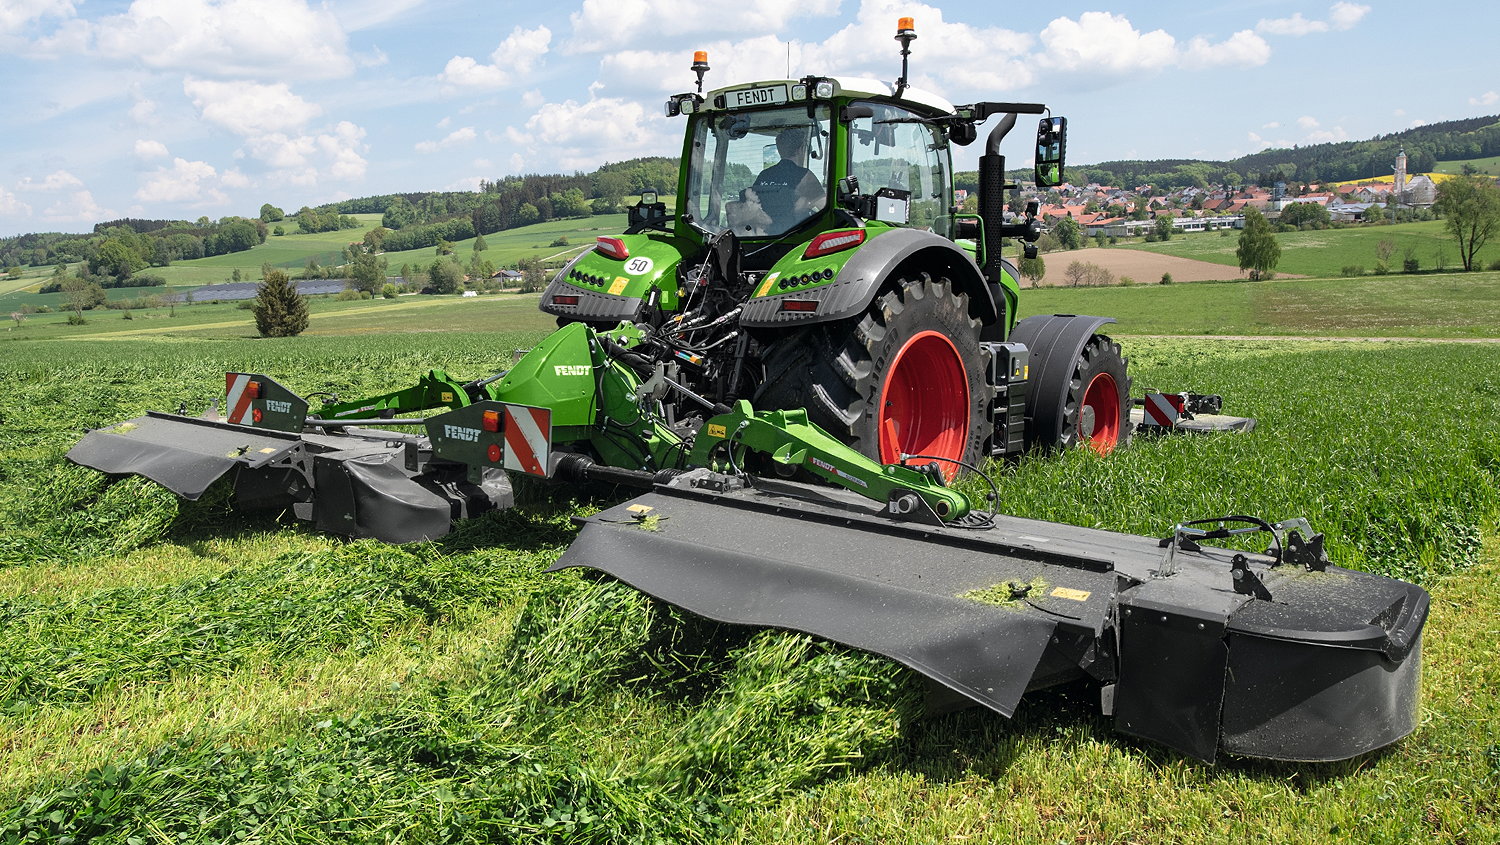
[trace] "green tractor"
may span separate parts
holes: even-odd
[[[674,215],[649,195],[631,210],[628,232],[603,238],[561,270],[541,297],[542,310],[604,330],[623,322],[652,326],[666,342],[667,376],[716,404],[747,397],[757,409],[806,408],[812,421],[873,459],[894,464],[904,454],[927,455],[942,462],[947,477],[988,457],[1083,443],[1106,453],[1128,437],[1129,380],[1119,346],[1098,331],[1109,318],[1078,316],[1017,318],[1018,272],[1001,254],[1005,238],[1020,239],[1032,255],[1041,232],[1034,203],[1013,218],[1006,211],[1006,175],[999,144],[1021,114],[1042,114],[1042,104],[983,102],[959,107],[904,84],[817,76],[757,82],[670,97],[665,112],[687,119]],[[960,214],[954,204],[951,147],[975,142],[981,122],[999,115],[980,163],[980,214]],[[1037,128],[1036,180],[1043,188],[1061,182],[1066,126],[1064,118],[1047,116]],[[708,64],[702,52],[694,58],[700,89]],[[673,408],[673,419],[690,419],[700,408]]]
[[[554,568],[590,567],[708,619],[806,632],[896,660],[931,680],[937,707],[970,702],[1010,716],[1026,691],[1077,679],[1094,684],[1117,729],[1210,761],[1220,753],[1287,760],[1340,760],[1393,743],[1415,728],[1427,594],[1418,586],[1334,566],[1306,521],[1229,516],[1163,526],[1165,538],[1127,535],[1003,515],[947,483],[965,465],[984,475],[984,458],[1077,444],[1108,452],[1126,437],[1129,379],[1117,345],[1097,332],[1107,318],[1055,315],[1016,321],[1017,274],[999,253],[1003,238],[1037,239],[1035,210],[1007,219],[1001,140],[1020,114],[1044,113],[1042,105],[981,103],[955,108],[904,84],[891,85],[820,77],[763,82],[671,97],[667,111],[689,118],[675,215],[648,196],[632,211],[630,231],[600,241],[561,271],[541,299],[562,325],[502,373],[464,382],[436,369],[407,389],[353,401],[310,402],[264,374],[228,373],[223,414],[152,413],[86,434],[67,457],[112,475],[143,475],[192,500],[223,479],[241,506],[282,509],[331,533],[403,543],[442,537],[457,520],[513,505],[510,477],[635,487],[643,493],[587,519]],[[951,208],[950,144],[976,141],[979,123],[1001,114],[980,164],[981,214],[962,216]],[[1045,116],[1037,132],[1038,183],[1060,180],[1065,123]],[[1204,540],[1265,536],[1264,554],[1214,547]]]

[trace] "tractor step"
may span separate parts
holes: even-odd
[[[1373,750],[1407,735],[1416,725],[1421,632],[1427,609],[1427,594],[1414,585],[1327,565],[1318,571],[1263,555],[1201,546],[1167,551],[1157,539],[997,515],[993,530],[979,531],[891,521],[845,493],[780,482],[747,489],[701,489],[680,478],[631,501],[579,521],[583,530],[552,569],[584,566],[602,571],[660,599],[716,621],[806,632],[893,659],[964,698],[1009,717],[1026,691],[1081,677],[1095,680],[1117,729],[1210,761],[1219,753],[1287,760],[1337,760]]]

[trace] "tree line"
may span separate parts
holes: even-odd
[[[196,222],[123,219],[96,226],[92,234],[39,233],[0,239],[0,264],[6,267],[84,264],[88,275],[106,276],[119,283],[148,267],[165,267],[178,260],[187,260],[247,250],[265,241],[268,231],[265,222],[241,217],[225,217],[214,223],[203,217]]]

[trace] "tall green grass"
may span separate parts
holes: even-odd
[[[860,842],[971,839],[982,841],[1403,841],[1491,841],[1500,830],[1500,707],[1494,700],[1497,547],[1482,548],[1500,513],[1500,349],[1489,345],[1140,340],[1128,343],[1136,385],[1223,393],[1227,411],[1260,419],[1253,434],[1140,439],[1105,460],[1086,452],[991,467],[1005,512],[1159,536],[1178,520],[1245,511],[1272,519],[1303,515],[1328,536],[1334,562],[1415,579],[1432,589],[1423,729],[1390,752],[1332,767],[1296,767],[1228,761],[1215,769],[1113,734],[1086,687],[1032,694],[1012,721],[978,710],[922,719],[920,681],[893,663],[795,634],[725,626],[688,616],[603,577],[543,572],[573,535],[569,517],[596,504],[563,496],[463,524],[442,542],[404,547],[306,537],[274,517],[228,516],[219,500],[186,507],[142,481],[110,482],[59,460],[83,428],[186,402],[196,412],[221,388],[224,368],[266,371],[302,392],[333,388],[348,397],[400,385],[432,366],[475,377],[501,368],[534,332],[298,339],[294,341],[10,343],[0,365],[0,702],[0,758],[9,762],[0,792],[0,841]],[[247,706],[204,694],[218,684],[246,690]],[[329,680],[346,670],[382,680],[368,689]],[[186,720],[146,718],[156,703],[198,715]],[[186,565],[128,578],[156,556]],[[376,658],[411,668],[379,674],[364,664]]]

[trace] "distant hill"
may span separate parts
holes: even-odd
[[[1209,185],[1253,183],[1267,185],[1277,181],[1308,183],[1346,181],[1389,175],[1397,153],[1404,148],[1408,156],[1408,173],[1432,172],[1439,161],[1475,159],[1500,155],[1500,114],[1425,125],[1360,141],[1348,141],[1269,149],[1227,161],[1173,160],[1144,161],[1124,160],[1069,167],[1070,180],[1128,187],[1149,184],[1161,188],[1187,187],[1202,180]]]

